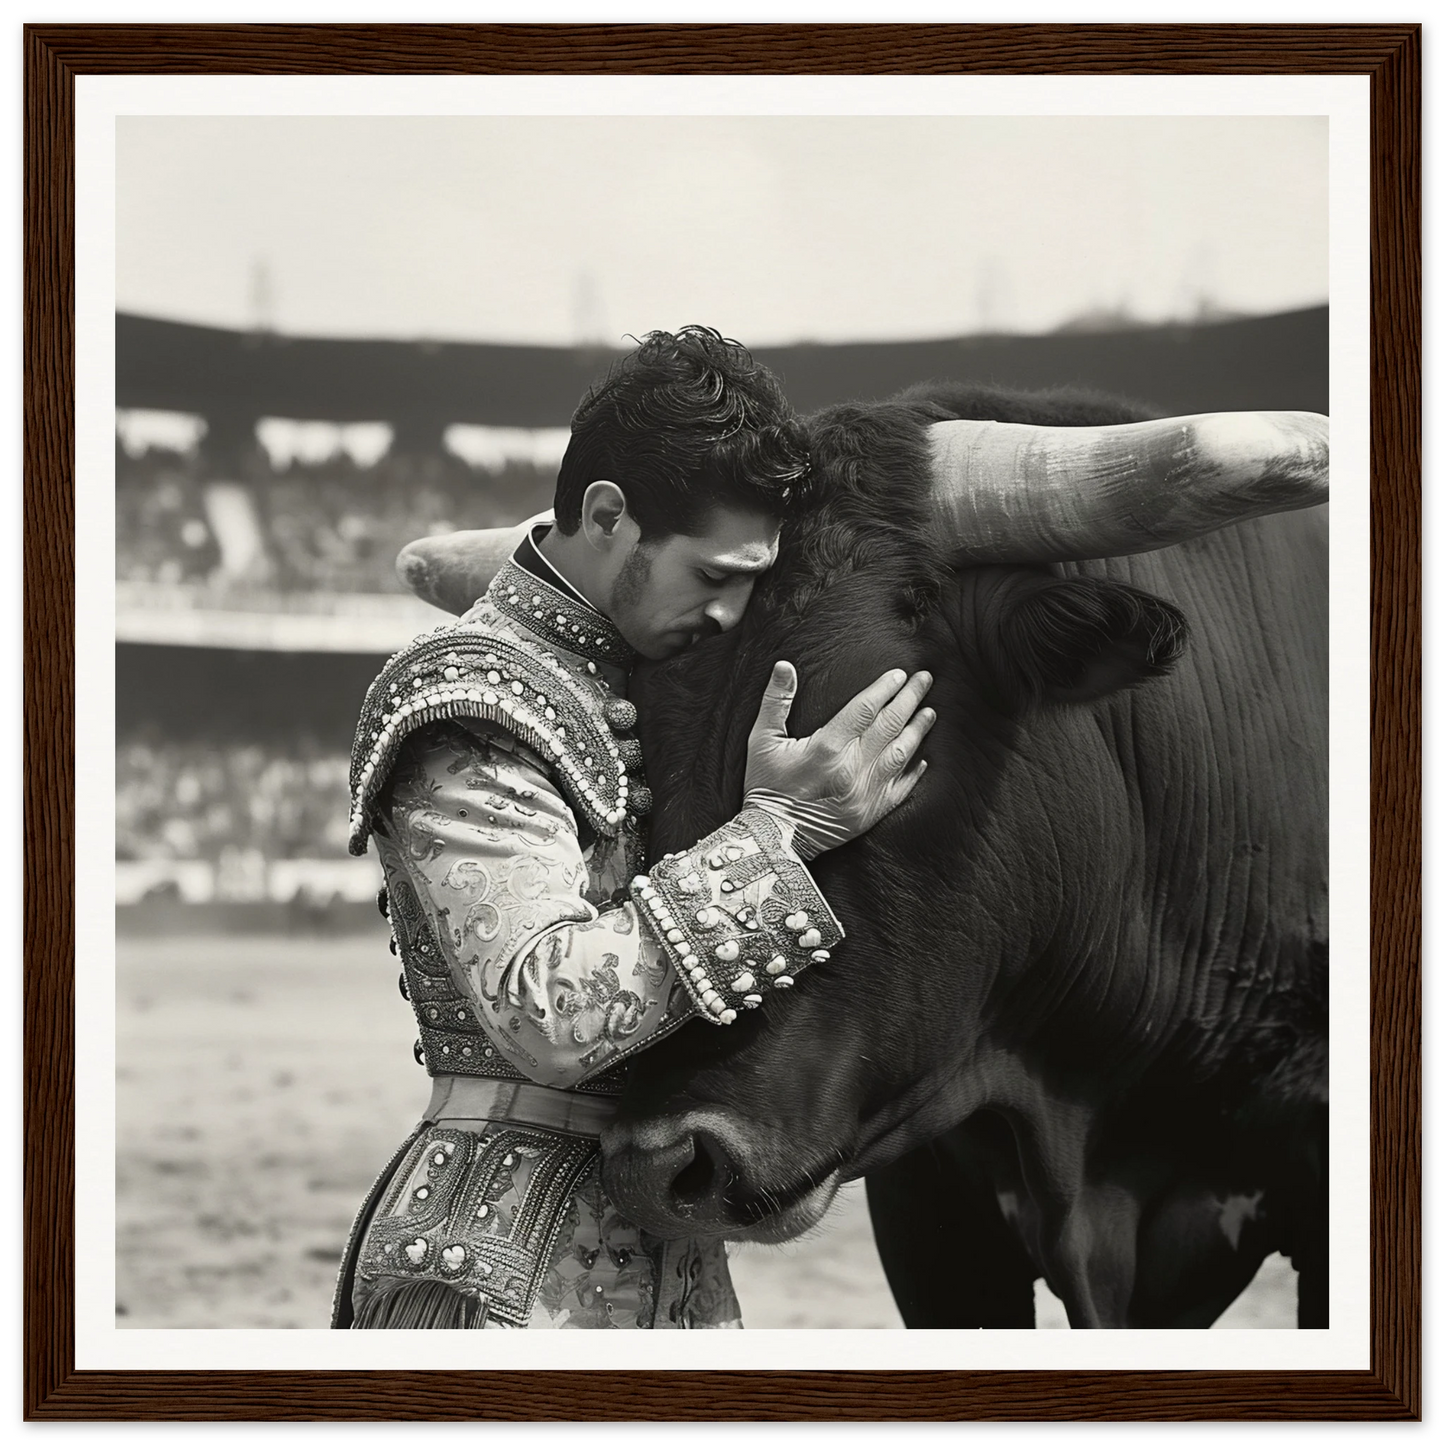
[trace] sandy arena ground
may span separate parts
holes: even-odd
[[[397,966],[380,931],[375,936],[317,940],[269,937],[127,939],[118,943],[117,1018],[117,1318],[128,1327],[309,1329],[327,1327],[336,1264],[356,1207],[375,1174],[410,1128],[429,1094],[425,1074],[412,1060],[413,1020],[396,987]],[[827,1220],[809,1238],[781,1247],[741,1247],[734,1256],[734,1278],[748,1328],[902,1328],[874,1249],[861,1184],[847,1188]],[[1296,1277],[1276,1255],[1216,1327],[1293,1328]],[[1038,1293],[1040,1327],[1066,1328],[1061,1306],[1041,1284]]]

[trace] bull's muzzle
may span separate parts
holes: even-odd
[[[775,1243],[792,1238],[819,1222],[840,1184],[836,1168],[800,1177],[768,1160],[746,1124],[716,1110],[697,1110],[640,1121],[621,1120],[603,1135],[603,1181],[609,1195],[624,1215],[658,1238],[717,1237]]]

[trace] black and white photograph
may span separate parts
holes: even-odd
[[[1367,960],[1355,946],[1330,969],[1330,885],[1337,779],[1342,587],[1331,523],[1331,118],[1278,105],[1250,111],[1039,113],[652,113],[396,112],[116,113],[113,125],[114,472],[77,499],[114,512],[114,1045],[113,1335],[346,1331],[371,1364],[424,1359],[398,1330],[444,1331],[447,1362],[519,1360],[517,1336],[564,1330],[819,1332],[871,1360],[895,1331],[1013,1333],[1011,1359],[1042,1362],[1065,1331],[1264,1360],[1286,1332],[1355,1329],[1364,1308],[1359,1182],[1339,1193],[1339,1141],[1359,1150],[1362,1093],[1333,1124],[1331,1083],[1364,1077],[1332,1051],[1332,1004],[1366,996]],[[1336,469],[1336,517],[1364,548],[1365,479]]]

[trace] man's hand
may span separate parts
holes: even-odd
[[[744,803],[761,807],[793,829],[793,845],[805,859],[856,838],[903,801],[914,789],[927,766],[925,761],[909,766],[937,716],[932,709],[918,708],[932,681],[931,674],[890,671],[858,694],[825,725],[806,739],[789,738],[786,724],[797,689],[797,674],[791,663],[779,661],[774,667],[750,735]]]

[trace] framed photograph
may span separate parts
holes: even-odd
[[[1420,1417],[1420,27],[1394,26],[31,26],[25,32],[26,1417],[29,1419],[1418,1419]],[[401,676],[415,639],[460,613],[503,567],[563,588],[558,616],[517,613],[606,693],[607,639],[584,636],[595,602],[636,673],[545,836],[572,830],[585,927],[635,928],[661,951],[659,1019],[692,994],[698,1012],[737,1027],[667,1032],[615,954],[557,1005],[582,1091],[538,1088],[520,1005],[501,1039],[425,958],[451,914],[398,911],[447,844],[426,830],[366,850],[402,717],[501,717],[486,785],[539,828],[540,801],[504,768],[578,769],[548,700],[461,654]],[[796,477],[852,490],[824,529],[775,519],[734,615],[716,600],[673,649],[637,620],[659,557],[719,517],[640,536],[631,589],[574,587],[551,545],[564,531],[565,459],[594,400],[649,349],[698,346],[787,398],[768,442],[807,436]],[[740,798],[761,681],[742,644],[732,675],[663,660],[758,615],[802,658],[798,716],[815,718],[809,658],[891,665],[885,639],[932,669],[935,726],[910,829],[870,833],[865,854],[788,822],[723,826],[691,874],[696,833],[648,785]],[[551,887],[532,858],[509,864],[505,907],[473,863],[432,870],[488,945]],[[718,871],[722,893],[695,912],[726,986],[699,966],[683,900]],[[653,872],[599,883],[613,836]],[[1175,503],[1220,474],[1234,511]]]

